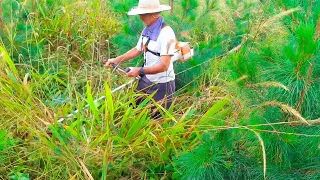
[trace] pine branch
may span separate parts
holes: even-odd
[[[310,3],[305,17],[305,21],[307,22],[312,12],[313,5],[315,1],[310,1]]]
[[[313,69],[314,61],[312,61],[309,67],[308,72],[307,78],[306,80],[306,84],[305,86],[300,93],[299,99],[297,104],[296,107],[299,112],[301,112],[302,106],[304,102],[305,98],[306,95],[312,83],[312,81],[311,81]]]
[[[315,36],[315,40],[317,40],[319,38],[320,34],[320,15],[319,15],[317,23],[316,31]]]

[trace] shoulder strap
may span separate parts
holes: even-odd
[[[143,44],[143,38],[142,41],[142,50],[144,53],[149,52],[155,55],[160,57],[160,53],[154,52],[148,49],[148,45],[149,45],[151,39],[149,37],[148,39],[144,45]],[[162,29],[168,26],[168,25],[164,22],[161,29]]]
[[[166,22],[163,22],[162,27],[161,29],[166,28],[164,27],[168,26]]]
[[[156,56],[159,56],[160,58],[160,53],[152,51],[148,48],[148,44],[149,44],[151,39],[149,37],[145,45],[143,45],[143,51],[144,53],[149,52]]]
[[[148,44],[149,44],[151,39],[149,37],[145,45],[147,49]]]
[[[146,52],[146,51],[148,48],[148,44],[149,44],[151,39],[149,37],[147,40],[145,44],[143,44],[143,37],[142,39],[142,51],[145,52]]]

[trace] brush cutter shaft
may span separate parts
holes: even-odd
[[[122,69],[117,65],[113,63],[111,63],[111,66],[116,70],[124,74],[125,74],[130,71],[130,68],[128,72],[128,68],[125,70]]]
[[[112,93],[114,93],[118,91],[135,82],[135,81],[140,79],[140,76],[139,76],[134,79],[131,80],[125,84],[122,85],[118,87],[113,90],[112,89]],[[116,70],[124,74],[126,74],[132,69],[128,68],[125,70],[121,69],[118,64],[111,63],[110,65]],[[64,120],[72,117],[76,114],[80,112],[79,111],[78,109],[71,113],[64,118],[62,118],[57,121],[58,123],[62,123]],[[105,99],[107,97],[103,96],[98,99],[94,100],[94,103],[97,103]],[[85,110],[91,106],[88,104],[82,108],[82,111]],[[108,61],[108,59],[103,59],[105,60]]]
[[[114,93],[120,90],[133,83],[138,79],[133,79],[131,80],[125,84],[122,85],[118,87],[111,91],[113,92],[110,93]],[[61,123],[66,119],[68,119],[72,117],[78,113],[79,113],[79,110],[78,109],[76,110],[72,113],[71,113],[64,118],[61,118],[56,122]],[[95,100],[94,99],[94,103],[97,103],[103,100],[105,100],[106,96],[103,96],[99,98]],[[82,111],[87,109],[91,106],[88,104],[82,108]]]

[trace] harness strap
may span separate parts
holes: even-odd
[[[149,44],[151,40],[149,37],[148,39],[144,45],[143,44],[143,38],[145,37],[142,37],[142,41],[141,44],[142,50],[144,53],[143,52],[144,58],[144,63],[142,65],[143,68],[146,63],[146,53],[149,52],[156,56],[161,57],[161,54],[157,52],[151,51],[148,47]],[[162,28],[160,29],[162,29],[167,26],[168,26],[167,24],[163,24]]]
[[[148,48],[148,45],[151,39],[149,38],[144,46],[144,50],[145,54],[147,52],[153,53],[152,54],[160,57],[160,53],[152,51]]]

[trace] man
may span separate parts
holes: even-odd
[[[127,74],[128,77],[135,77],[139,76],[141,77],[138,84],[137,90],[150,95],[155,92],[153,99],[158,102],[159,102],[167,109],[169,109],[173,100],[173,94],[175,91],[175,75],[171,58],[174,54],[174,48],[172,48],[172,43],[176,41],[175,33],[170,26],[167,26],[160,14],[161,12],[170,10],[172,8],[167,5],[161,5],[159,0],[139,0],[138,6],[131,9],[128,13],[128,15],[139,15],[141,20],[144,24],[146,26],[142,32],[136,47],[124,54],[115,58],[108,60],[105,65],[109,66],[110,63],[119,64],[122,62],[130,60],[138,56],[143,52],[144,62],[142,67],[130,67],[130,70]],[[154,118],[158,118],[160,114],[159,113],[153,114]],[[141,103],[138,99],[137,104]]]

